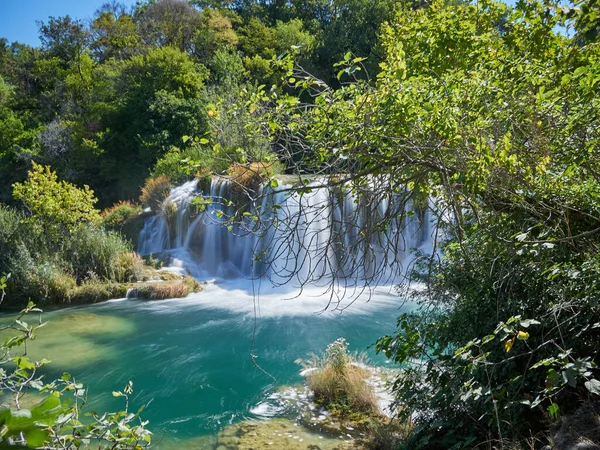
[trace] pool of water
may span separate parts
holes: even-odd
[[[29,353],[36,358],[47,357],[52,360],[50,377],[68,371],[89,388],[87,410],[104,411],[122,408],[122,403],[111,395],[112,391],[121,390],[130,379],[134,383],[133,409],[145,404],[144,418],[150,421],[148,426],[155,435],[154,441],[174,442],[181,441],[214,442],[214,436],[225,426],[248,419],[264,418],[265,410],[259,406],[283,385],[302,383],[298,360],[323,351],[328,343],[345,336],[353,351],[366,351],[374,364],[387,365],[387,361],[367,348],[383,335],[394,331],[397,314],[408,308],[394,292],[383,288],[368,296],[359,297],[353,304],[333,305],[348,309],[322,312],[331,299],[317,289],[292,295],[279,293],[263,294],[257,299],[239,285],[208,285],[204,291],[184,299],[159,301],[122,300],[52,312],[44,315],[49,324],[41,330]]]

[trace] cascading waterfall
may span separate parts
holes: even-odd
[[[235,213],[233,184],[230,179],[214,177],[204,191],[196,179],[173,189],[163,205],[164,213],[147,219],[139,237],[139,254],[168,253],[174,265],[200,279],[214,278],[225,279],[242,278],[267,281],[276,286],[303,286],[313,284],[342,283],[346,286],[357,281],[372,285],[393,284],[404,271],[413,249],[418,248],[425,254],[433,252],[430,208],[410,208],[388,189],[381,189],[386,180],[370,180],[360,197],[348,187],[309,186],[301,193],[285,184],[273,189],[269,184],[260,188],[256,197],[234,221],[228,221]],[[204,196],[205,210],[193,217],[190,207],[193,197]]]

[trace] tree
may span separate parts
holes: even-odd
[[[183,136],[197,133],[203,134],[206,129],[206,115],[201,97],[202,88],[209,72],[203,65],[192,62],[189,56],[173,47],[152,48],[145,54],[136,56],[124,61],[112,61],[102,66],[99,72],[102,81],[95,86],[97,98],[102,99],[94,106],[101,129],[92,135],[89,143],[97,148],[97,166],[88,168],[99,171],[93,176],[98,182],[96,189],[103,192],[110,202],[125,198],[136,198],[143,181],[156,161],[172,147],[181,145]]]
[[[231,21],[218,10],[208,9],[203,12],[199,27],[194,36],[194,55],[201,61],[208,61],[218,50],[223,49],[234,48],[238,42],[238,38],[236,34],[233,30]]]
[[[147,45],[164,47],[167,46],[173,46],[186,53],[190,51],[195,32],[199,26],[201,17],[199,11],[192,7],[185,0],[157,0],[149,3],[138,9],[136,17],[143,40]]]
[[[280,156],[298,176],[298,196],[318,188],[318,182],[308,185],[301,175],[309,173],[325,187],[351,195],[369,218],[352,225],[358,238],[352,249],[323,245],[313,260],[335,267],[335,260],[348,263],[342,272],[329,277],[333,301],[342,294],[346,277],[361,274],[361,285],[371,286],[386,278],[386,267],[402,248],[402,236],[392,228],[423,208],[429,208],[435,221],[433,254],[417,254],[402,286],[418,280],[428,288],[409,292],[422,307],[415,313],[400,316],[398,332],[379,341],[378,349],[408,369],[396,382],[400,413],[418,426],[409,447],[467,447],[494,440],[501,448],[509,440],[523,440],[582,401],[599,394],[597,341],[600,337],[600,262],[597,255],[600,242],[598,119],[600,72],[597,43],[585,46],[553,31],[564,17],[561,9],[532,1],[520,3],[513,9],[501,3],[451,6],[438,2],[419,10],[402,9],[381,32],[385,56],[375,85],[356,76],[364,69],[362,59],[348,52],[337,66],[342,88],[335,89],[284,62],[289,70],[286,81],[314,101],[303,105],[295,96],[256,95],[257,109],[267,98],[278,105],[264,114],[263,127],[271,132]],[[280,214],[278,252],[292,251],[299,232],[292,216]],[[369,254],[374,240],[385,241],[385,254],[374,267],[369,258],[351,259],[350,254]],[[324,281],[315,263],[306,279]],[[336,222],[333,227],[346,230],[344,223]]]
[[[49,56],[58,58],[66,68],[75,62],[81,54],[86,46],[89,35],[84,26],[80,21],[72,19],[69,15],[60,18],[50,17],[47,23],[42,22],[38,22],[41,42],[43,50],[47,52]]]
[[[94,223],[99,221],[99,211],[93,207],[97,201],[92,190],[87,186],[80,188],[65,181],[59,181],[55,172],[48,166],[43,166],[32,162],[32,169],[28,174],[28,180],[21,183],[14,183],[13,188],[13,195],[16,200],[21,200],[29,212],[31,219],[43,225],[52,240],[59,239],[62,232],[73,232],[79,225],[87,223]]]
[[[97,61],[103,62],[111,58],[124,59],[140,51],[141,39],[137,26],[132,16],[126,13],[123,7],[112,8],[108,6],[97,11],[96,16],[90,27],[91,39],[91,51]]]

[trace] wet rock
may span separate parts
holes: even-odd
[[[219,434],[217,440],[217,450],[248,450],[271,449],[300,450],[340,450],[361,448],[354,446],[354,441],[345,436],[342,442],[336,438],[329,438],[317,435],[312,431],[288,419],[279,418],[266,421],[248,421],[224,428]]]

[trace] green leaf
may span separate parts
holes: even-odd
[[[574,77],[578,77],[584,74],[588,68],[587,66],[583,66],[576,69],[573,74]]]
[[[34,364],[26,357],[16,357],[18,358],[13,358],[13,360],[20,369],[29,370],[35,369],[35,364]]]
[[[589,392],[594,393],[592,394],[600,395],[600,381],[599,381],[595,379],[590,379],[584,383]]]
[[[547,409],[548,412],[551,418],[555,420],[558,419],[559,415],[559,407],[556,403],[552,403]]]
[[[273,188],[277,188],[279,185],[278,181],[274,178],[270,180],[270,186]]]

